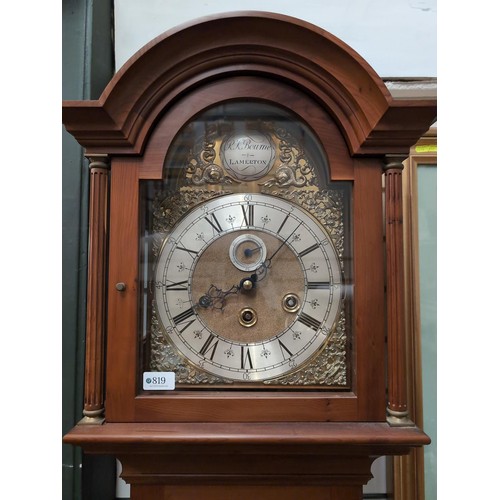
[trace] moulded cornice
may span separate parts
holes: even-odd
[[[381,79],[362,57],[335,36],[309,23],[279,14],[252,12],[241,12],[205,18],[173,29],[154,39],[140,50],[116,73],[97,101],[64,101],[63,106],[63,122],[67,129],[86,150],[87,154],[104,153],[125,155],[142,153],[149,135],[158,119],[179,99],[198,87],[224,78],[242,75],[254,75],[286,82],[301,89],[321,103],[339,126],[352,155],[406,152],[431,125],[436,115],[436,100],[395,100]]]

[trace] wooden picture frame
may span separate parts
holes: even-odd
[[[405,167],[403,174],[404,253],[405,269],[405,325],[407,340],[407,384],[408,404],[410,416],[417,426],[423,429],[423,398],[422,375],[421,340],[420,298],[418,220],[417,166],[427,164],[432,165],[437,164],[437,128],[432,128],[411,148],[409,157],[405,162]],[[392,458],[393,492],[395,500],[425,500],[424,453],[423,448],[411,450],[409,455]]]

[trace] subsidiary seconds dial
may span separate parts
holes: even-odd
[[[341,306],[343,287],[339,257],[328,234],[315,218],[299,206],[284,199],[262,194],[234,194],[213,199],[195,208],[180,220],[165,240],[156,264],[155,277],[155,306],[160,323],[170,342],[187,361],[214,375],[241,382],[255,382],[278,377],[299,369],[321,351],[333,329]]]

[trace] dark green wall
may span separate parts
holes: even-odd
[[[87,257],[88,168],[82,149],[63,128],[62,147],[62,343],[62,434],[68,431],[82,418],[85,336],[85,308]],[[113,0],[62,0],[62,99],[68,100],[97,99],[112,76],[114,71],[112,35]],[[109,491],[114,483],[113,461],[109,460],[103,465],[102,458],[84,457],[79,449],[63,444],[62,455],[63,500],[114,498]],[[97,467],[111,470],[109,481],[95,481]]]

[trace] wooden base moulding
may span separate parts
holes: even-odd
[[[416,427],[392,428],[387,423],[206,423],[138,424],[106,423],[101,426],[76,426],[65,438],[65,442],[81,446],[87,453],[112,454],[122,463],[122,478],[131,484],[132,499],[155,499],[226,498],[293,499],[297,498],[353,500],[362,498],[362,488],[372,477],[370,469],[373,461],[379,456],[408,454],[412,447],[428,444],[429,438]]]

